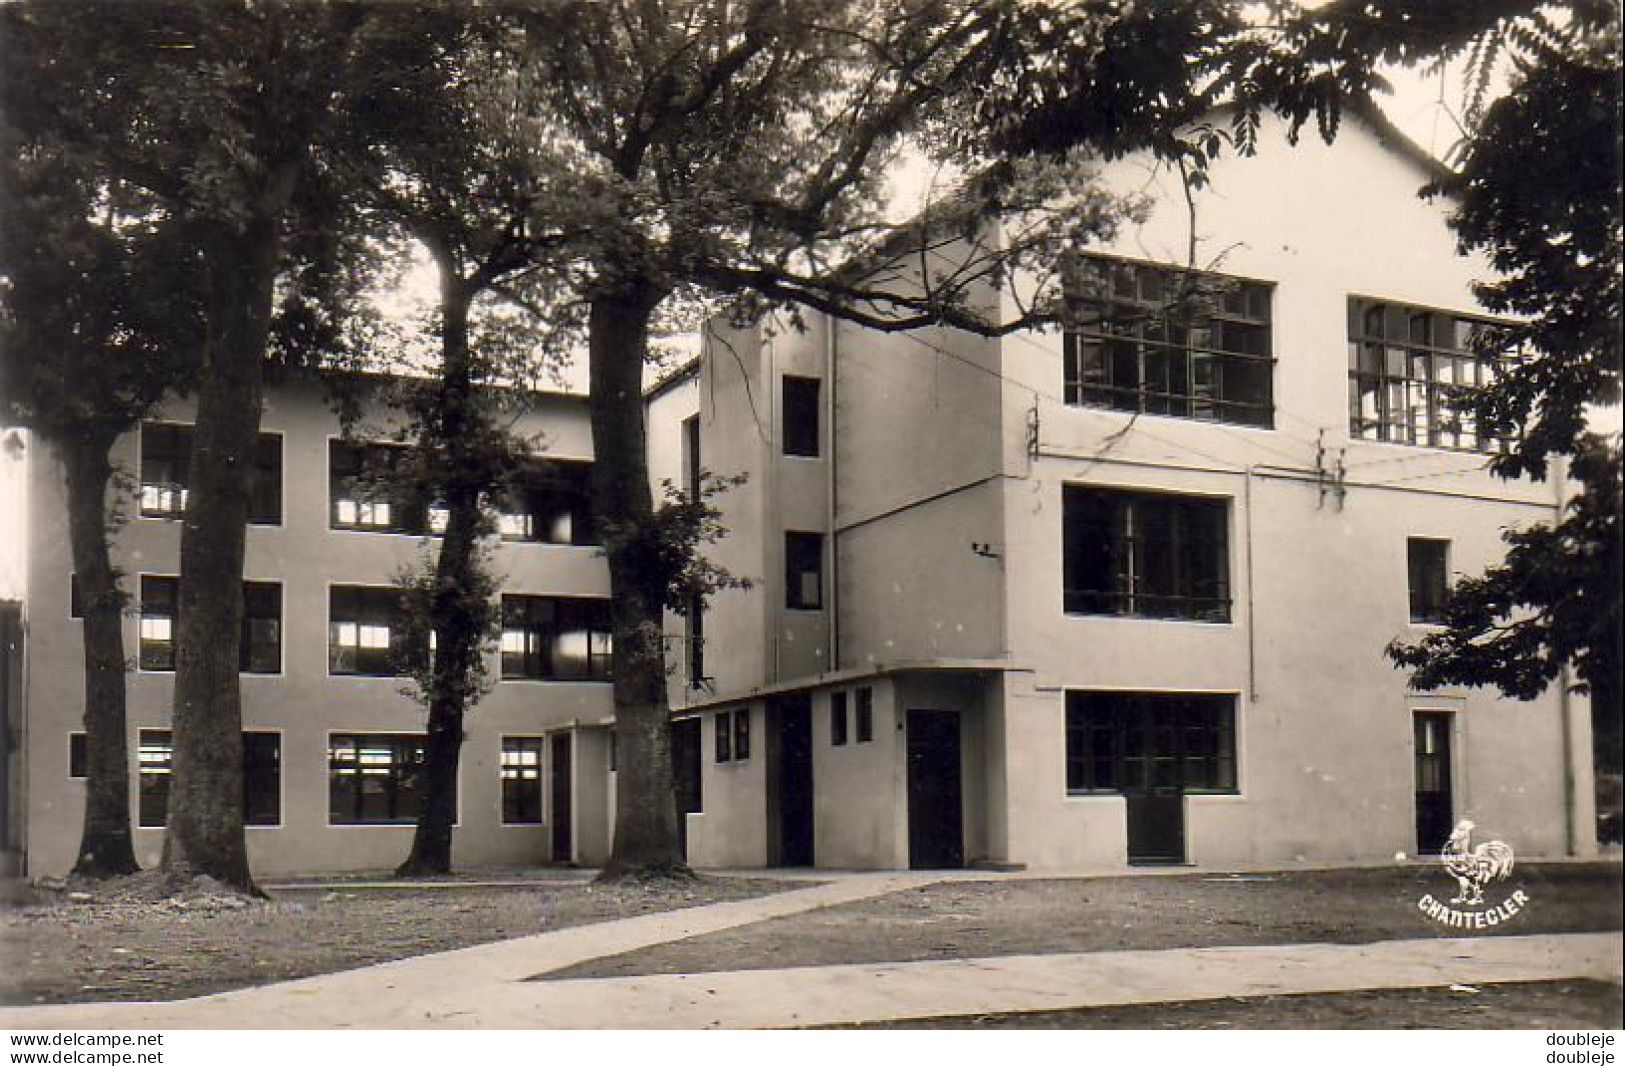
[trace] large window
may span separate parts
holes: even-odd
[[[280,824],[281,775],[280,756],[280,735],[272,732],[243,732],[243,785],[245,824],[252,826],[275,826]],[[141,730],[138,735],[138,823],[141,827],[158,828],[166,825],[173,755],[171,731],[167,730]]]
[[[1063,544],[1064,608],[1067,613],[1226,622],[1230,617],[1227,536],[1227,504],[1224,500],[1167,494],[1138,493],[1070,485],[1063,490]]]
[[[406,672],[410,660],[405,631],[404,590],[395,587],[333,586],[330,590],[329,626],[329,672],[338,675],[392,676]]]
[[[784,456],[818,457],[820,453],[820,379],[785,375],[782,379],[782,447]]]
[[[1066,781],[1068,793],[1168,791],[1234,793],[1237,789],[1234,719],[1235,699],[1232,695],[1073,691],[1066,696]]]
[[[141,430],[141,467],[140,512],[143,517],[178,518],[184,511],[189,487],[189,467],[193,426],[167,423],[144,423]],[[282,438],[274,434],[260,434],[256,442],[249,521],[256,524],[280,524],[282,510]]]
[[[612,681],[612,622],[610,601],[598,598],[503,595],[502,600],[503,629],[501,639],[502,677],[506,679],[594,681]]]
[[[334,529],[376,532],[420,534],[429,529],[431,518],[427,500],[421,499],[410,488],[408,468],[412,455],[408,445],[354,442],[334,440],[329,442],[330,527]]]
[[[1494,377],[1494,361],[1473,352],[1476,338],[1492,323],[1441,311],[1356,296],[1348,305],[1350,433],[1360,439],[1457,449],[1489,449],[1495,442],[1483,438],[1477,431],[1471,411],[1454,409],[1450,400],[1455,392],[1488,384]]]
[[[795,610],[822,610],[823,534],[804,532],[785,532],[786,607]]]
[[[1443,622],[1448,592],[1448,541],[1422,538],[1409,538],[1407,542],[1407,560],[1409,592],[1409,614],[1411,622],[1421,624],[1438,624]]]
[[[531,460],[515,476],[511,486],[497,502],[497,530],[503,540],[558,544],[591,545],[601,543],[591,507],[591,462],[572,460]]]
[[[542,802],[543,788],[543,753],[546,741],[540,737],[503,737],[501,755],[502,820],[504,824],[540,824],[543,820]]]
[[[364,735],[360,734],[332,734],[329,741],[329,824],[389,824],[414,822],[420,813],[421,799],[418,774],[424,760],[424,736],[403,734]]]
[[[1267,427],[1273,422],[1270,286],[1260,282],[1088,255],[1080,259],[1069,281],[1068,319],[1064,345],[1065,395],[1067,403]]]
[[[275,674],[281,672],[281,585],[273,582],[244,581],[243,586],[244,609],[239,648],[239,671],[252,674]],[[139,625],[139,662],[141,669],[151,671],[171,671],[175,669],[175,630],[179,623],[178,577],[143,575],[140,580],[141,610]]]

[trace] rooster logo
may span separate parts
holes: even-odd
[[[1483,888],[1492,881],[1507,879],[1514,867],[1513,849],[1503,841],[1493,840],[1479,844],[1469,850],[1468,843],[1475,826],[1471,820],[1462,820],[1456,825],[1440,854],[1440,858],[1448,873],[1459,883],[1459,894],[1450,901],[1472,907],[1484,903]]]

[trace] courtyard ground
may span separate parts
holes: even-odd
[[[1299,943],[1361,943],[1375,940],[1464,936],[1422,915],[1415,904],[1427,893],[1448,901],[1453,883],[1435,865],[1230,875],[1189,874],[1078,879],[943,882],[596,960],[546,975],[550,978],[609,977],[864,963],[888,963],[991,956]],[[1531,899],[1526,910],[1488,936],[1620,930],[1625,899],[1620,863],[1541,863],[1518,867],[1510,881],[1487,892],[1491,900],[1519,886]]]
[[[144,898],[150,893],[114,891],[75,901],[68,890],[24,893],[0,914],[0,1005],[177,999],[308,976],[642,914],[757,896],[791,887],[787,882],[737,878],[703,878],[691,884],[599,886],[579,877],[561,881],[556,870],[522,876],[504,874],[498,887],[468,882],[468,877],[437,879],[403,888],[364,888],[345,882],[272,888],[269,902],[245,902],[227,895]]]

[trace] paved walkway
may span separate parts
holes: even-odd
[[[884,873],[842,876],[830,883],[768,896],[585,926],[313,978],[171,1003],[65,1005],[0,1009],[0,1028],[634,1028],[779,1027],[1276,994],[1577,978],[1620,981],[1625,939],[1618,933],[1386,941],[1361,945],[1321,944],[1062,954],[598,979],[547,980],[545,974],[596,958],[931,883],[941,874]]]

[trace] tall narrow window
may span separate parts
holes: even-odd
[[[1273,424],[1270,286],[1260,282],[1091,255],[1078,258],[1068,280],[1068,319],[1064,345],[1065,398],[1067,403],[1267,427]]]
[[[783,455],[801,457],[818,457],[820,453],[820,379],[785,375],[782,379],[783,399]]]
[[[724,711],[716,713],[713,717],[715,762],[723,764],[732,760],[732,716],[730,712]]]
[[[1224,622],[1230,619],[1226,501],[1210,498],[1120,491],[1070,485],[1063,492],[1063,548],[1064,610],[1068,613]]]
[[[873,741],[873,689],[869,686],[858,687],[855,696],[855,726],[856,740],[859,744]]]
[[[278,673],[281,669],[281,587],[278,583],[245,581],[243,585],[244,610],[239,647],[239,670],[244,673]],[[179,618],[178,577],[143,575],[140,582],[141,606],[139,629],[139,662],[141,669],[151,671],[171,671],[175,669],[175,639]]]
[[[689,684],[691,688],[700,688],[708,680],[705,669],[704,600],[698,595],[689,598],[684,618]]]
[[[683,445],[684,489],[690,500],[698,500],[701,494],[703,469],[701,447],[700,422],[698,414],[684,420],[682,424]]]
[[[823,605],[822,585],[823,563],[823,535],[818,533],[798,532],[786,532],[785,538],[786,608],[797,610],[821,610]]]
[[[750,758],[751,750],[750,709],[736,710],[733,715],[734,738],[733,743],[733,752],[735,760],[744,760]]]
[[[502,600],[503,625],[501,638],[502,678],[506,680],[612,681],[612,617],[610,600],[598,598],[503,595]]]
[[[831,740],[832,746],[842,746],[848,743],[848,720],[847,695],[845,691],[831,692],[830,699],[830,720]]]
[[[140,512],[144,517],[177,518],[183,513],[188,496],[190,456],[194,429],[189,425],[165,423],[144,423],[141,430],[141,471]],[[253,459],[253,478],[248,521],[255,524],[280,524],[282,515],[282,463],[281,436],[265,433],[257,437]]]
[[[409,657],[404,624],[404,590],[391,587],[333,586],[330,590],[329,621],[329,673],[337,675],[395,676],[406,671]]]
[[[418,774],[424,759],[424,739],[422,735],[388,734],[376,735],[332,734],[329,744],[329,824],[393,824],[414,822],[420,813],[421,801]]]
[[[543,752],[546,739],[539,737],[502,737],[501,759],[502,819],[504,824],[540,824],[543,820],[542,804],[543,784]]]
[[[280,758],[280,735],[275,732],[243,732],[243,787],[245,824],[252,826],[274,826],[280,824],[281,775]],[[167,730],[141,730],[138,735],[138,825],[147,828],[160,828],[166,825],[173,755],[171,731]]]
[[[1444,621],[1445,607],[1448,597],[1448,540],[1409,538],[1407,542],[1410,616],[1411,622],[1421,624],[1439,624]]]
[[[86,778],[88,774],[88,759],[87,734],[80,732],[69,733],[69,777],[76,779]]]

